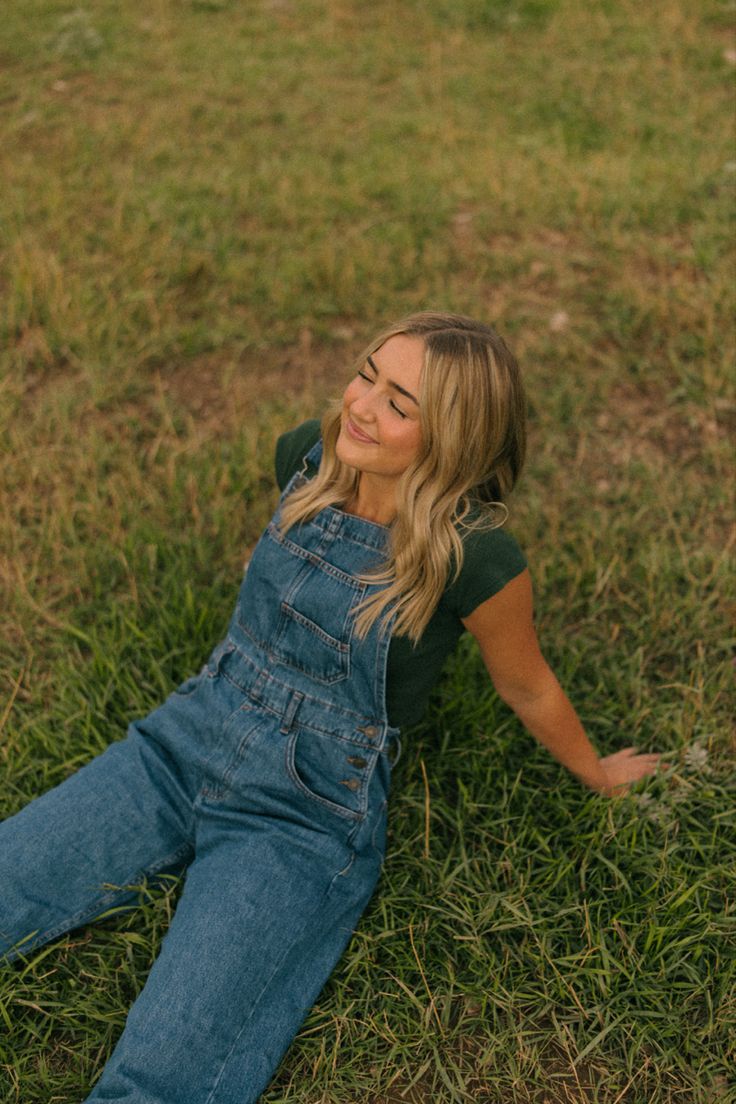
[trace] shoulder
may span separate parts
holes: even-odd
[[[463,562],[459,577],[447,587],[446,599],[459,618],[466,618],[482,603],[503,589],[505,585],[524,571],[528,564],[521,548],[514,536],[504,528],[497,527],[492,529],[470,529],[461,533],[463,545]]]
[[[278,438],[275,451],[275,469],[278,486],[282,491],[291,477],[301,466],[306,453],[310,450],[320,437],[320,419],[309,419]]]

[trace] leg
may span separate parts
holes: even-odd
[[[0,957],[15,958],[71,929],[89,921],[107,909],[133,901],[136,894],[121,888],[180,864],[191,851],[191,813],[181,812],[191,807],[163,749],[132,726],[127,738],[113,745],[57,787],[38,798],[0,825]]]
[[[373,828],[367,820],[352,836],[354,850],[322,829],[213,804],[201,807],[196,851],[176,913],[144,989],[130,1012],[124,1033],[89,1099],[89,1104],[253,1104],[268,1085],[284,1053],[342,953],[372,893],[380,868],[380,856],[372,845]]]

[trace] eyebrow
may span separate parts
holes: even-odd
[[[419,403],[415,396],[392,380],[387,380],[388,385],[392,387],[412,401],[419,407]],[[371,355],[366,356],[367,362],[378,376],[380,373]]]

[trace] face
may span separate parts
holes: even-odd
[[[417,337],[401,334],[390,338],[363,364],[343,395],[341,429],[336,448],[338,458],[344,463],[368,474],[389,479],[397,479],[414,459],[421,443],[418,399],[425,344]]]

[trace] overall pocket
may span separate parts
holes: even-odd
[[[332,684],[350,676],[350,642],[332,636],[315,621],[287,602],[282,602],[278,630],[269,649],[274,656],[291,667],[304,673],[314,680],[326,684]]]
[[[265,653],[268,658],[301,672],[317,682],[330,685],[348,678],[351,672],[352,611],[366,592],[364,584],[311,551],[284,537],[272,523],[254,551],[238,600],[237,619],[239,626]]]
[[[361,819],[366,813],[368,788],[378,751],[310,729],[300,728],[297,723],[290,731],[286,747],[286,771],[297,789],[316,803],[344,817],[355,820]]]

